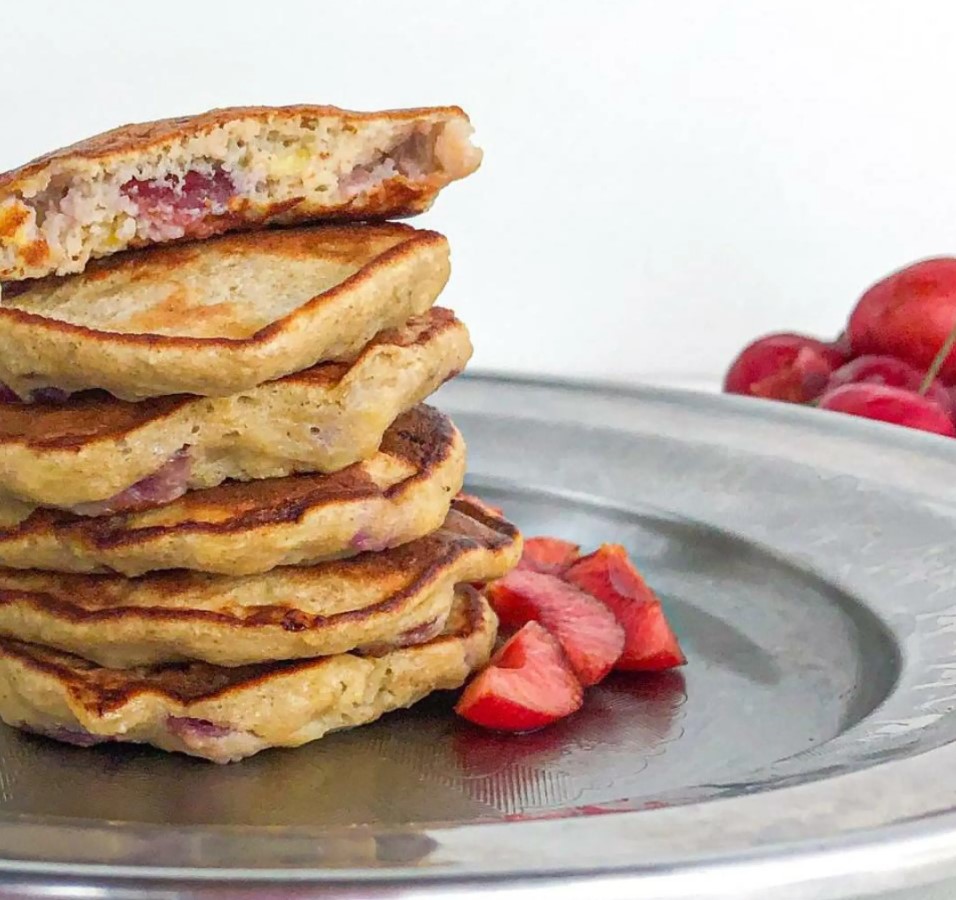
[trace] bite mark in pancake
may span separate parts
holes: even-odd
[[[475,171],[482,155],[469,141],[472,130],[466,115],[456,107],[358,113],[320,105],[273,108],[253,107],[216,110],[202,115],[122,127],[55,152],[0,176],[0,281],[80,273],[91,259],[150,244],[189,239],[206,239],[229,230],[325,219],[383,219],[425,211],[444,186]]]

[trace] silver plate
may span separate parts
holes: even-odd
[[[0,896],[130,897],[314,896],[413,897],[441,894],[563,898],[587,887],[610,898],[839,898],[911,889],[927,899],[926,887],[956,873],[956,585],[956,442],[853,419],[737,398],[465,378],[444,388],[438,401],[455,416],[470,445],[471,489],[505,508],[528,533],[557,534],[590,546],[610,539],[627,545],[662,596],[691,661],[684,670],[655,677],[616,677],[591,693],[581,714],[537,735],[507,738],[480,732],[450,716],[448,696],[297,751],[272,751],[226,769],[137,748],[78,750],[2,729],[0,743]]]

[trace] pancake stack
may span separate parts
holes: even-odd
[[[360,115],[328,107],[239,108],[117,129],[0,176],[0,718],[9,725],[82,746],[114,741],[140,742],[224,763],[270,748],[298,746],[334,730],[362,725],[439,689],[456,688],[490,657],[498,623],[474,584],[501,577],[518,562],[519,533],[496,512],[461,494],[466,447],[452,421],[422,401],[465,366],[472,352],[467,330],[452,312],[434,305],[449,275],[448,243],[442,235],[383,220],[423,211],[446,184],[478,168],[467,119],[457,107]]]

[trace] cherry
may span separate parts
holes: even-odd
[[[941,348],[946,347],[946,353],[939,374],[945,384],[956,382],[956,355],[947,341],[956,328],[956,258],[943,257],[918,262],[892,274],[870,287],[862,296],[850,316],[847,331],[854,354],[889,354],[905,361],[921,371],[928,370]]]
[[[30,394],[31,402],[59,405],[64,404],[70,399],[70,393],[61,389],[53,387],[34,389]]]
[[[49,387],[35,389],[31,391],[27,402],[58,405],[66,403],[70,397],[69,393],[58,388]],[[25,402],[7,385],[0,383],[0,404],[9,404],[14,403],[19,404]]]
[[[724,390],[729,393],[750,395],[796,403],[804,403],[813,400],[823,392],[833,371],[846,362],[846,354],[838,347],[801,334],[781,333],[759,338],[744,348],[729,368],[724,381]]]
[[[845,329],[838,336],[830,345],[838,352],[842,354],[844,358],[849,360],[853,358],[853,353],[849,335]]]
[[[956,427],[948,414],[934,401],[913,391],[900,387],[870,383],[850,383],[828,390],[819,400],[819,408],[841,412],[956,438]]]
[[[922,393],[945,411],[952,418],[955,407],[950,392],[936,379],[931,380],[925,391],[920,390],[926,374],[902,360],[886,355],[865,355],[851,361],[835,371],[830,378],[826,391],[848,384],[868,383],[902,388],[913,392]]]

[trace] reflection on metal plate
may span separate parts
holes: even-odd
[[[590,693],[580,714],[539,733],[509,737],[483,732],[453,717],[451,696],[437,696],[361,730],[334,735],[297,751],[272,751],[227,768],[133,747],[70,748],[4,729],[0,733],[0,855],[11,879],[0,896],[18,896],[18,883],[59,885],[92,897],[172,878],[182,896],[243,896],[252,877],[284,884],[277,896],[307,896],[294,884],[337,883],[331,896],[426,896],[453,878],[464,897],[486,878],[503,878],[518,896],[560,898],[588,873],[601,869],[604,886],[645,898],[722,897],[730,884],[739,898],[844,897],[927,884],[956,872],[956,820],[947,817],[956,802],[956,601],[956,443],[832,416],[721,397],[567,387],[463,378],[440,394],[470,443],[471,490],[503,508],[529,533],[555,534],[591,547],[608,540],[625,544],[663,600],[690,660],[685,669],[654,676],[616,675]],[[874,874],[888,851],[899,864]]]

